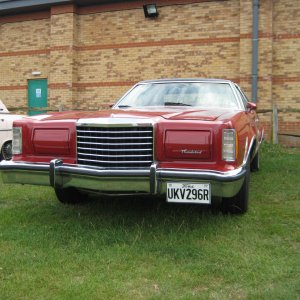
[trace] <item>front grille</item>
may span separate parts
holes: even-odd
[[[142,167],[149,167],[153,161],[153,127],[104,127],[82,126],[77,126],[77,160],[78,164],[108,168],[119,168]]]

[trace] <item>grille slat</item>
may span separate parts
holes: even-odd
[[[142,145],[152,145],[152,143],[102,143],[88,142],[84,142],[78,141],[78,143],[83,144],[87,144],[102,145],[121,145],[119,146],[126,145],[133,145],[137,146]]]
[[[121,140],[125,139],[125,140],[129,138],[125,136],[112,137],[110,136],[103,136],[100,138],[104,139],[115,140],[119,140],[117,139]],[[99,139],[99,137],[95,136],[78,136],[78,138],[82,138],[95,139]],[[152,138],[150,137],[131,137],[131,139],[146,139],[150,140]]]
[[[153,128],[148,126],[118,127],[110,127],[78,126],[77,129],[77,158],[78,164],[108,168],[149,167],[153,161]]]
[[[151,159],[152,155],[153,154],[148,154],[142,155],[138,154],[130,155],[106,155],[96,154],[92,154],[88,153],[90,154],[82,153],[83,152],[80,153],[79,151],[78,155],[81,156],[81,155],[85,156],[102,157],[112,157],[116,158],[117,156],[117,158],[122,157],[150,157]]]
[[[88,130],[77,130],[77,133],[85,133],[83,134],[90,133],[99,133],[104,134],[102,133],[114,134],[118,134],[122,133],[120,134],[129,133],[152,133],[152,131],[104,131]]]
[[[82,150],[95,151],[100,151],[117,152],[130,152],[133,150],[131,149],[104,149],[98,148],[96,149],[84,147],[77,147],[78,150]],[[147,148],[143,149],[139,149],[139,151],[152,151],[152,149],[150,148]]]

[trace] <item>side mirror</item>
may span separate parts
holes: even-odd
[[[102,105],[99,107],[99,110],[104,109],[110,109],[115,105],[112,103],[106,103]]]
[[[247,104],[247,108],[249,111],[256,110],[257,109],[257,105],[256,104],[252,102],[248,102]]]

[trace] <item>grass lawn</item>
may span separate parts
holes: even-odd
[[[51,188],[27,186],[13,186],[0,184],[0,299],[271,299],[300,299],[300,149],[285,149],[265,144],[261,154],[261,171],[251,174],[250,197],[250,211],[241,217],[213,213],[206,207],[167,204],[161,201],[149,199],[107,198],[77,206],[62,205],[57,201]]]

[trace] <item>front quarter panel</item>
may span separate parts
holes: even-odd
[[[14,126],[22,127],[23,150],[22,154],[13,156],[13,161],[21,161],[34,162],[49,163],[52,159],[57,158],[64,159],[65,162],[73,164],[76,163],[76,129],[74,120],[54,121],[37,121],[29,119],[21,120],[14,122]]]
[[[166,120],[156,124],[156,143],[155,148],[156,158],[161,168],[194,169],[204,170],[227,171],[236,168],[235,163],[227,163],[222,160],[222,132],[223,128],[228,128],[228,122],[218,121],[179,120],[173,121],[166,121]],[[168,144],[167,135],[168,131],[178,135],[178,144],[173,144],[174,151],[183,151],[184,154],[175,156],[169,155],[167,154],[171,151],[167,148],[172,147]],[[199,145],[193,140],[189,140],[189,138],[193,138],[196,134],[203,135],[199,139],[200,143]],[[189,132],[194,132],[191,135],[187,134]],[[198,150],[202,153],[197,153]]]
[[[258,118],[255,111],[244,111],[238,116],[233,121],[233,125],[237,132],[238,146],[238,151],[237,164],[240,165],[246,162],[246,161],[251,154],[254,155],[257,150],[262,138],[263,131],[261,127],[258,122]]]

